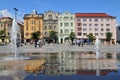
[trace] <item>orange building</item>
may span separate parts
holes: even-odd
[[[37,11],[36,10],[32,10],[34,11],[30,14],[25,14],[24,17],[24,42],[30,42],[31,40],[31,36],[32,38],[31,34],[34,32],[40,31],[41,34],[42,32],[43,18],[43,14],[37,14]],[[43,36],[41,35],[38,37],[40,38]]]

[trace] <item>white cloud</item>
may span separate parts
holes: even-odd
[[[117,23],[116,26],[120,26],[120,23]]]
[[[2,10],[0,10],[0,17],[9,17],[13,18],[13,14],[11,13],[6,9]]]
[[[7,17],[14,18],[16,16],[14,14],[10,12],[6,9],[2,10],[0,10],[0,18],[3,17]],[[19,13],[17,17],[17,21],[23,21],[23,19],[20,15],[24,16],[23,15],[22,13]],[[20,12],[20,11],[19,10],[19,12]]]

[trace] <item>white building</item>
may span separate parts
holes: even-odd
[[[60,14],[58,17],[58,42],[61,43],[66,43],[66,42],[65,38],[68,37],[71,32],[75,32],[75,15],[68,12],[67,12]]]

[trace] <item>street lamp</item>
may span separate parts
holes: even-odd
[[[13,8],[15,11],[15,21],[17,18],[17,13],[18,9],[14,8]]]

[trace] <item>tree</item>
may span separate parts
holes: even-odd
[[[106,40],[109,46],[112,36],[112,33],[111,32],[107,32],[106,35]]]
[[[39,39],[40,33],[38,30],[37,32],[33,32],[31,35],[33,36],[30,38],[35,39]]]
[[[96,38],[95,35],[94,37],[92,33],[89,33],[87,36],[89,40],[93,43],[93,42]]]
[[[51,30],[50,29],[49,34],[50,39],[55,40],[55,44],[57,41],[57,32],[53,30]]]
[[[5,37],[4,34],[4,30],[1,30],[0,33],[0,39],[4,38]]]
[[[71,32],[68,37],[71,41],[73,45],[73,42],[76,37],[75,33],[73,32]]]

